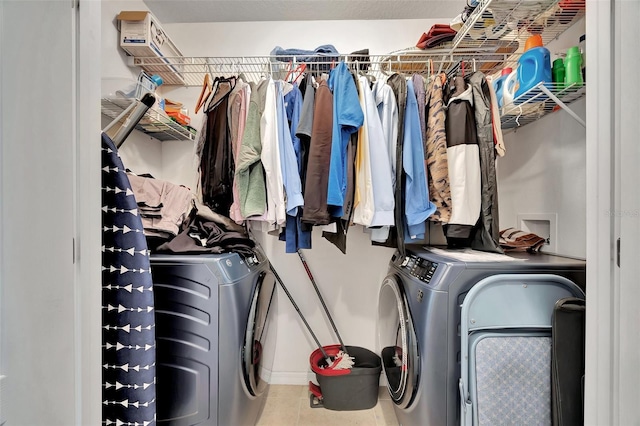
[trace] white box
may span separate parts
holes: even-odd
[[[176,59],[168,60],[163,58],[182,57],[180,50],[175,46],[152,13],[148,11],[123,11],[118,14],[117,19],[120,24],[120,47],[132,56],[145,58],[142,64],[138,65],[150,74],[157,74],[161,76],[166,84],[184,84],[184,80],[176,66],[171,65],[176,63]]]

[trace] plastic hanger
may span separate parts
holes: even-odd
[[[289,68],[285,78],[284,81],[289,82],[290,78],[294,76],[297,72],[297,74],[294,79],[290,82],[293,83],[297,82],[299,78],[303,75],[305,70],[306,70],[306,63],[302,63],[298,65],[298,66],[294,68],[296,69],[292,68],[292,63],[290,60],[289,64]]]
[[[213,86],[210,81],[210,77],[209,74],[205,74],[202,87],[196,106],[194,110],[196,114],[201,109],[212,92]]]
[[[299,79],[303,76],[307,68],[307,64],[306,63],[302,63],[304,64],[300,64],[296,69],[296,72],[298,72],[298,74],[295,78],[292,83],[297,83]]]

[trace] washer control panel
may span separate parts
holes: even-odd
[[[431,280],[437,268],[438,264],[424,259],[415,255],[409,255],[404,258],[400,265],[400,267],[407,271],[412,276],[428,284]]]

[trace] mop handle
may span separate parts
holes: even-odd
[[[276,271],[272,264],[270,262],[270,268],[276,279],[286,294],[296,311],[300,317],[322,353],[326,361],[331,359],[330,358],[324,349],[305,318],[296,303],[292,296],[283,282]]]
[[[297,250],[297,253],[302,262],[303,265],[312,284],[332,327],[340,343],[342,350],[346,353],[347,351],[335,324],[330,314],[322,296],[317,285],[308,265],[300,250]]]

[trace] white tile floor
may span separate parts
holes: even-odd
[[[311,426],[325,426],[329,425],[344,426],[360,425],[365,426],[399,426],[394,413],[393,404],[389,398],[386,388],[381,387],[379,391],[378,402],[374,408],[354,411],[336,411],[323,408],[311,408],[310,403],[308,386],[290,385],[271,385],[264,410],[256,426],[294,426],[298,425]]]

